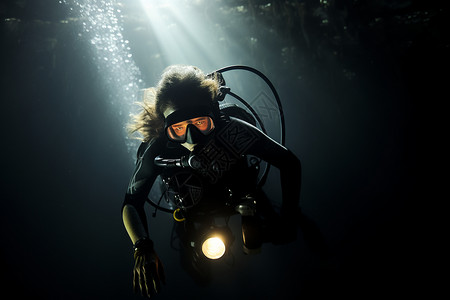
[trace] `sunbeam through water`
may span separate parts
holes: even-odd
[[[120,3],[114,0],[96,0],[92,1],[62,0],[58,2],[69,5],[69,9],[74,12],[76,18],[79,18],[82,24],[82,31],[78,35],[89,43],[92,54],[92,59],[103,79],[108,92],[108,100],[111,104],[113,113],[122,123],[127,144],[128,150],[134,153],[136,144],[133,140],[127,138],[125,127],[130,113],[133,113],[136,107],[133,103],[137,100],[137,96],[142,86],[141,72],[133,59],[129,42],[123,35],[123,16]]]

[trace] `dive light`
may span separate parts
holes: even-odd
[[[218,236],[212,236],[203,241],[202,246],[202,252],[207,258],[215,260],[220,258],[225,254],[226,248],[224,241]]]
[[[224,227],[211,226],[204,234],[200,234],[196,243],[198,251],[201,250],[201,253],[207,258],[212,260],[216,260],[222,258],[226,253],[229,249],[228,248],[231,244],[233,239],[234,239],[230,228],[226,226]]]

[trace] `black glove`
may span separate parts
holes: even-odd
[[[161,290],[161,282],[165,284],[165,278],[163,266],[153,247],[153,242],[149,239],[145,238],[137,241],[134,246],[134,255],[135,263],[133,273],[134,273],[133,284],[133,288],[136,294],[140,292],[142,296],[150,298]]]

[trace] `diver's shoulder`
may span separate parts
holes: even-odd
[[[163,148],[165,144],[165,137],[161,135],[162,136],[152,138],[148,141],[143,141],[140,145],[137,152],[138,157],[142,157],[146,155],[148,153],[158,151],[162,149],[160,148]]]
[[[259,131],[259,129],[255,126],[246,121],[243,120],[239,118],[233,117],[230,116],[229,119],[228,123],[231,125],[237,126],[253,130]]]

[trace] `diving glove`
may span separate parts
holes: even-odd
[[[165,278],[163,266],[153,247],[153,243],[149,238],[144,238],[137,241],[134,246],[134,257],[135,263],[133,273],[133,288],[135,293],[141,293],[142,296],[150,298],[161,290],[161,282],[165,284]]]

